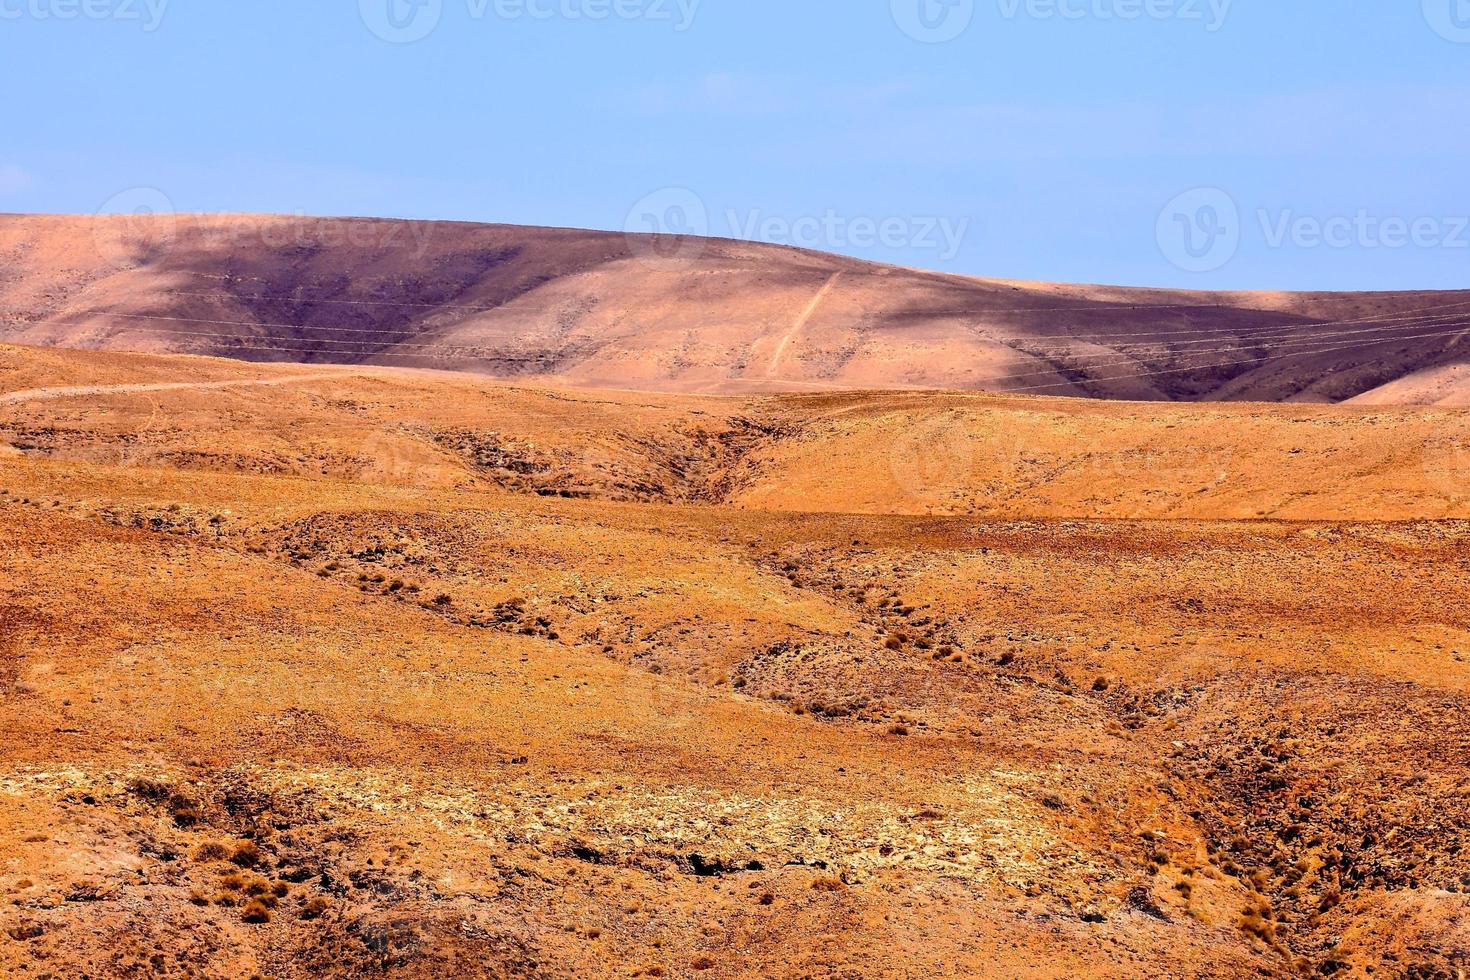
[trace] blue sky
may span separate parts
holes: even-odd
[[[1470,282],[1470,0],[475,0],[0,0],[0,211],[94,212],[133,188],[155,188],[178,210],[390,215],[621,229],[675,213],[716,234],[786,240],[885,261],[998,277],[1222,288],[1446,288]]]

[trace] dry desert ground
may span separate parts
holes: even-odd
[[[1388,405],[1130,403],[969,392],[639,393],[360,364],[250,364],[200,357],[0,346],[0,976],[25,978],[200,977],[1392,977],[1462,980],[1470,966],[1470,612],[1470,418],[1455,409]]]

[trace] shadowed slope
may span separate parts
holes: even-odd
[[[432,367],[587,386],[679,391],[820,390],[834,388],[949,388],[1150,400],[1338,401],[1372,391],[1408,375],[1460,361],[1459,338],[1470,323],[1470,293],[1231,294],[1007,282],[928,273],[764,244],[460,223],[242,216],[73,217],[0,215],[0,338],[13,342],[103,349],[214,354],[252,360]]]

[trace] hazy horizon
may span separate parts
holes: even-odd
[[[1313,3],[1280,9],[1215,0],[895,0],[834,15],[757,0],[370,0],[304,9],[275,0],[243,9],[203,9],[161,0],[6,0],[3,77],[17,93],[0,153],[0,211],[75,214],[162,204],[180,211],[366,216],[620,230],[662,222],[715,236],[770,241],[943,272],[998,278],[1207,289],[1425,289],[1463,286],[1470,241],[1470,203],[1463,189],[1470,38],[1450,0],[1399,6]]]

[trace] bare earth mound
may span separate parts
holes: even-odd
[[[1470,647],[1466,440],[1459,413],[1425,408],[1131,404],[952,393],[687,395],[515,388],[488,379],[377,366],[248,365],[226,360],[0,347],[0,975],[44,977],[1115,977],[1462,976],[1470,966]]]
[[[452,369],[526,381],[687,392],[935,388],[1150,400],[1458,402],[1466,382],[1444,376],[1464,360],[1460,344],[1470,324],[1470,292],[1322,294],[1210,293],[1008,282],[935,274],[761,244],[461,223],[239,216],[71,217],[0,215],[0,341],[85,348],[222,355],[253,361],[368,364]]]

